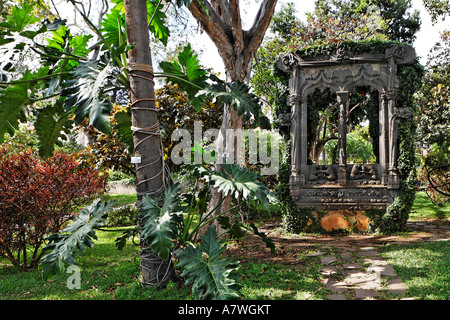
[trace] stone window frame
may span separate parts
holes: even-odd
[[[307,97],[317,89],[324,90],[328,89],[337,95],[339,123],[339,151],[337,172],[335,176],[337,184],[346,187],[349,183],[350,170],[347,164],[346,143],[346,111],[348,107],[350,93],[355,92],[357,87],[366,86],[379,93],[379,118],[380,124],[378,176],[379,183],[389,189],[397,190],[399,186],[399,181],[397,165],[398,151],[398,128],[399,122],[412,118],[412,111],[408,108],[397,108],[396,103],[401,87],[397,71],[399,65],[410,65],[416,62],[416,54],[414,48],[407,45],[397,45],[386,49],[384,53],[363,53],[355,54],[342,48],[337,48],[331,55],[319,55],[311,58],[301,57],[297,52],[292,52],[281,55],[276,65],[282,71],[290,75],[289,82],[289,96],[286,103],[291,107],[291,113],[280,115],[280,121],[282,125],[290,126],[291,144],[291,166],[290,181],[291,195],[297,194],[295,190],[301,188],[309,182],[309,172],[311,168],[307,163],[307,123],[308,119],[307,110]]]

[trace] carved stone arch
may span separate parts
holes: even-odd
[[[341,48],[332,54],[305,58],[294,52],[282,55],[277,63],[277,67],[284,72],[290,74],[289,88],[291,97],[288,102],[291,107],[291,145],[291,160],[290,193],[298,207],[336,208],[340,209],[358,206],[385,208],[392,203],[396,196],[399,186],[395,155],[398,123],[402,119],[401,112],[394,106],[400,85],[397,70],[397,65],[412,64],[416,58],[414,49],[405,45],[398,45],[386,49],[384,53],[365,53],[355,54]],[[379,93],[379,111],[380,129],[379,163],[358,168],[346,163],[345,147],[345,112],[350,93],[355,92],[357,87],[369,87]],[[339,165],[313,166],[307,164],[307,97],[317,89],[324,90],[329,89],[332,93],[336,93],[339,106],[339,140],[340,155]],[[338,199],[333,196],[337,189],[341,195]]]

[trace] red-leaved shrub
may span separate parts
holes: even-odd
[[[80,169],[74,156],[56,152],[52,157],[42,160],[32,150],[12,155],[5,146],[0,151],[0,255],[9,259],[13,265],[23,270],[36,267],[40,258],[40,248],[44,242],[47,235],[58,232],[70,216],[71,212],[76,206],[93,198],[104,192],[107,177],[92,169],[86,168]]]

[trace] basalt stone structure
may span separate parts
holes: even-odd
[[[386,209],[397,196],[400,182],[397,168],[398,150],[398,129],[400,121],[406,121],[412,119],[412,111],[407,108],[398,108],[395,103],[402,85],[396,71],[399,65],[415,64],[416,56],[414,48],[406,45],[396,45],[386,49],[384,53],[353,53],[341,48],[328,55],[321,55],[310,58],[302,57],[293,52],[282,55],[276,64],[278,68],[289,75],[289,97],[287,102],[291,109],[291,113],[280,115],[280,121],[282,125],[290,126],[291,140],[290,195],[298,207],[311,207],[330,210],[337,209],[356,209],[369,208]],[[378,164],[351,164],[347,162],[346,137],[347,114],[350,94],[363,85],[379,93],[379,145]],[[337,96],[339,122],[338,133],[338,165],[308,165],[307,129],[308,115],[308,96],[317,89],[324,90],[328,89]]]

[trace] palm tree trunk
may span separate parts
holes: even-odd
[[[126,18],[127,36],[129,44],[133,46],[128,53],[128,67],[130,83],[129,94],[131,105],[133,139],[135,148],[134,155],[138,160],[136,164],[137,193],[139,202],[144,195],[149,195],[159,200],[165,189],[165,172],[161,139],[158,118],[156,110],[152,64],[147,17],[147,8],[146,1],[138,0],[124,0]],[[154,286],[165,286],[172,276],[172,268],[170,259],[166,262],[159,257],[141,240],[141,281],[143,285]]]

